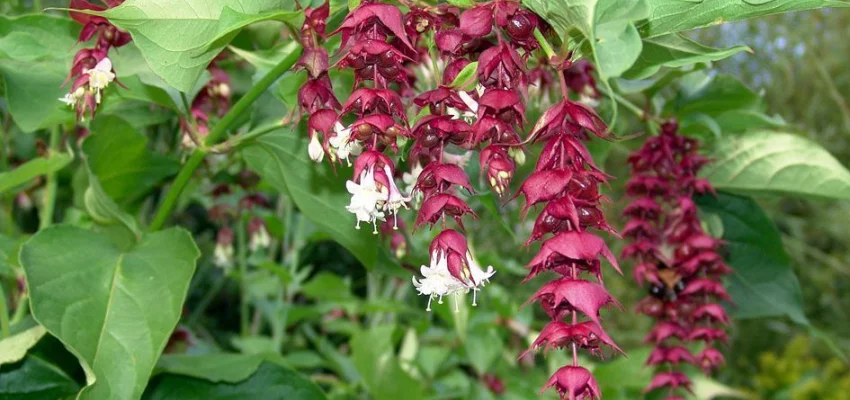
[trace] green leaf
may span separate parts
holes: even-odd
[[[119,226],[125,228],[132,238],[137,240],[141,238],[141,232],[134,218],[121,210],[119,206],[105,193],[96,176],[87,167],[88,179],[88,186],[84,193],[83,199],[86,210],[94,222],[104,226]]]
[[[727,262],[734,272],[728,279],[728,291],[735,304],[729,310],[737,319],[744,319],[785,316],[798,323],[808,325],[808,321],[803,311],[802,294],[799,283],[791,267],[791,261],[784,249],[778,230],[759,205],[749,198],[732,195],[720,192],[717,196],[703,196],[696,199],[702,212],[719,216],[723,226],[723,239],[726,243],[725,248],[728,252]]]
[[[350,289],[347,283],[337,274],[326,272],[320,272],[303,286],[301,290],[306,296],[316,299],[341,301],[351,299],[352,297]]]
[[[474,330],[471,334],[472,339],[464,341],[463,343],[467,356],[475,371],[481,376],[490,371],[494,365],[504,348],[504,343],[496,331],[491,327]]]
[[[7,400],[53,400],[66,398],[75,394],[79,389],[79,385],[56,365],[39,357],[31,355],[17,363],[0,367],[0,398]]]
[[[780,128],[788,125],[780,115],[770,116],[756,110],[742,109],[744,110],[731,110],[718,115],[715,119],[718,125],[724,133],[739,133],[759,129]]]
[[[470,8],[475,6],[475,2],[472,0],[448,0],[447,2],[452,5],[462,8]]]
[[[69,90],[61,87],[67,75],[73,55],[71,50],[76,40],[76,35],[79,31],[79,25],[68,19],[41,14],[16,17],[0,16],[0,74],[5,80],[5,97],[9,112],[17,125],[25,132],[29,132],[68,121],[73,120],[74,116],[70,108],[58,100]]]
[[[281,400],[322,400],[327,399],[319,387],[292,370],[266,361],[248,378],[237,383],[221,382],[212,382],[208,380],[173,374],[165,374],[153,380],[151,385],[145,393],[143,399],[148,400],[187,400],[230,399]]]
[[[404,372],[395,356],[393,334],[396,326],[386,325],[359,332],[353,337],[351,343],[353,354],[354,363],[363,380],[366,387],[375,400],[395,400],[399,399],[414,400],[422,398],[422,388],[420,383]]]
[[[700,44],[682,35],[672,34],[653,38],[644,39],[641,54],[633,66],[622,75],[628,79],[645,79],[659,71],[661,67],[676,68],[697,63],[706,63],[723,59],[743,51],[752,51],[748,46],[739,46],[723,49],[714,48]]]
[[[212,382],[222,382],[235,383],[245,380],[255,373],[266,358],[261,355],[252,355],[225,353],[213,353],[215,354],[193,355],[181,354],[165,355],[161,357],[156,367],[156,374],[166,373],[182,375],[206,380]]]
[[[603,80],[619,76],[631,67],[641,53],[642,45],[641,38],[633,22],[647,17],[650,11],[646,0],[522,0],[524,4],[550,23],[564,42],[568,41],[570,29],[577,28],[589,43],[594,55],[594,64]]]
[[[645,22],[640,25],[641,35],[645,37],[654,37],[728,22],[791,11],[813,9],[825,7],[849,7],[850,3],[845,1],[827,0],[648,0],[652,11]]]
[[[107,235],[65,225],[59,225],[42,230],[25,243],[21,251],[21,261],[26,275],[34,318],[76,355],[86,371],[88,386],[79,393],[79,399],[136,399],[140,397],[156,361],[166,344],[180,317],[191,277],[200,254],[188,232],[180,229],[171,229],[147,235],[132,249],[122,252]]]
[[[728,136],[716,143],[711,153],[711,157],[716,160],[705,168],[703,175],[718,189],[758,194],[765,193],[772,193],[834,199],[850,200],[850,171],[817,143],[801,136],[784,132],[759,131],[736,136]]]
[[[378,239],[369,229],[355,230],[355,216],[344,208],[349,204],[350,197],[345,187],[346,177],[351,175],[350,169],[338,167],[335,172],[327,163],[317,163],[311,160],[307,153],[307,135],[298,130],[283,129],[261,137],[256,143],[246,147],[243,151],[243,156],[251,169],[255,171],[277,190],[288,193],[301,212],[322,231],[326,233],[348,250],[368,269],[374,268],[378,260]]]
[[[24,358],[28,350],[34,346],[44,335],[47,331],[40,325],[35,326],[22,332],[4,339],[0,341],[0,365],[16,362]]]
[[[86,138],[82,147],[92,172],[97,176],[106,194],[120,204],[138,199],[155,187],[164,179],[177,173],[180,167],[179,161],[159,155],[148,150],[148,139],[136,130],[126,121],[116,116],[102,116],[94,120],[91,126],[91,135]]]
[[[68,154],[60,153],[47,158],[40,157],[31,160],[7,172],[0,173],[0,194],[26,183],[39,176],[48,174],[60,170],[69,164],[73,159],[72,155]]]
[[[284,0],[128,0],[119,6],[96,14],[103,16],[118,27],[129,32],[152,70],[169,84],[183,92],[190,92],[209,63],[243,27],[255,22],[270,20],[285,21],[294,21],[302,14],[294,11],[283,11],[292,3]]]
[[[761,105],[761,97],[736,78],[729,75],[719,75],[713,79],[699,80],[694,87],[684,87],[682,95],[675,103],[671,101],[670,106],[675,107],[674,114],[683,115],[700,113],[715,117],[732,110],[754,109]]]

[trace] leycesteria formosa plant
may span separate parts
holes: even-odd
[[[798,238],[808,217],[786,198],[850,200],[850,171],[815,142],[766,110],[771,102],[735,78],[711,71],[711,65],[748,47],[715,48],[697,43],[687,30],[779,12],[847,5],[845,0],[761,1],[573,0],[70,0],[63,2],[0,1],[0,398],[67,398],[133,400],[164,397],[311,400],[359,398],[421,400],[431,398],[549,398],[591,400],[604,398],[705,398],[702,388],[748,384],[741,372],[772,366],[743,352],[727,363],[726,342],[743,343],[756,325],[740,323],[730,332],[730,320],[767,316],[787,319],[767,329],[816,334],[832,350],[840,350],[804,311],[803,298],[812,296],[797,283],[792,259],[836,264],[839,226],[824,237],[828,251]],[[790,32],[765,46],[770,59],[786,48],[811,60],[838,109],[846,80],[826,79],[831,67],[811,48],[793,43]],[[764,399],[815,388],[838,375],[830,364],[791,389],[775,387]],[[638,284],[616,285],[608,271],[622,272],[614,250],[621,250]],[[610,314],[630,292],[639,296],[634,312]],[[794,209],[773,220],[760,207]],[[838,216],[844,204],[810,214]],[[773,335],[758,348],[783,343],[782,335]],[[649,332],[634,332],[641,321],[654,324]],[[783,198],[761,202],[750,197],[778,194]],[[817,14],[818,25],[836,13]],[[776,79],[762,70],[759,82]],[[828,329],[841,331],[840,317]],[[622,215],[605,212],[623,205]]]
[[[682,363],[692,364],[710,373],[724,363],[724,357],[714,344],[727,342],[727,334],[724,328],[730,321],[719,300],[731,301],[720,279],[731,272],[719,251],[723,243],[705,232],[693,196],[714,193],[711,183],[696,175],[710,160],[698,154],[698,141],[679,134],[677,122],[663,123],[660,136],[648,138],[642,147],[628,158],[633,172],[626,188],[627,194],[634,199],[624,212],[629,221],[622,232],[631,242],[624,248],[622,256],[635,260],[634,278],[642,286],[648,284],[650,295],[639,303],[636,310],[656,320],[656,324],[646,338],[646,342],[655,346],[645,364],[659,369],[647,387],[646,392],[657,390],[669,394],[669,399],[680,398],[680,390],[691,391],[691,379],[679,368]],[[693,344],[700,344],[695,354]]]

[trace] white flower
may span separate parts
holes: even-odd
[[[414,208],[418,208],[423,196],[422,192],[416,191],[415,193],[414,189],[419,178],[419,177],[424,169],[418,161],[414,161],[412,166],[410,172],[404,172],[402,176],[402,180],[405,185],[405,190],[407,193],[411,193],[412,199],[414,203]]]
[[[458,95],[464,103],[473,113],[477,113],[478,109],[478,102],[473,99],[466,91],[461,90],[458,91]]]
[[[97,91],[104,89],[115,79],[115,75],[112,71],[112,63],[108,56],[99,61],[93,69],[84,69],[82,72],[89,75],[89,86]]]
[[[329,139],[329,144],[335,151],[338,158],[346,161],[349,166],[351,166],[349,159],[350,155],[358,156],[362,150],[361,146],[355,141],[350,141],[351,133],[351,128],[345,128],[341,123],[336,122],[334,129],[336,136]]]
[[[406,197],[401,193],[395,183],[390,169],[388,165],[384,165],[384,172],[387,178],[389,185],[389,192],[386,203],[384,205],[384,210],[393,215],[394,219],[394,230],[398,230],[397,223],[397,214],[399,209],[402,208],[409,209],[407,204],[412,200],[410,196]]]
[[[473,258],[471,253],[467,251],[466,258],[474,286],[472,289],[473,291],[473,306],[477,306],[477,291],[480,291],[479,287],[483,287],[495,273],[493,266],[488,266],[486,271],[481,268],[477,261]]]
[[[233,257],[234,253],[234,249],[232,245],[227,245],[217,244],[214,249],[214,261],[213,261],[215,265],[226,269],[232,266]]]
[[[580,103],[589,107],[594,108],[598,106],[599,104],[599,100],[595,98],[584,93],[580,93],[579,103]]]
[[[65,94],[64,97],[57,99],[61,102],[69,106],[74,107],[85,94],[85,89],[81,86],[76,89],[75,91]]]
[[[360,222],[368,222],[372,224],[374,228],[373,233],[377,234],[377,220],[384,221],[384,214],[381,210],[383,203],[387,201],[389,194],[385,187],[382,191],[378,191],[374,176],[374,172],[371,168],[362,172],[359,180],[359,184],[351,180],[346,182],[346,188],[352,196],[349,206],[345,208],[355,215],[357,219],[356,229],[360,229]]]
[[[253,232],[249,240],[249,247],[252,252],[256,252],[259,248],[268,248],[271,244],[271,238],[267,230],[264,225],[261,224],[257,226],[255,233]]]
[[[412,279],[413,283],[419,294],[430,296],[426,310],[430,311],[431,302],[436,296],[440,305],[444,296],[455,295],[456,312],[459,311],[458,295],[468,293],[471,289],[473,293],[473,299],[472,306],[477,306],[477,293],[489,280],[496,272],[491,265],[484,271],[469,251],[466,255],[466,261],[472,281],[466,282],[457,279],[449,273],[447,254],[438,250],[431,254],[430,267],[421,266],[420,271],[423,278],[418,280],[414,276]]]
[[[444,252],[436,251],[431,254],[430,266],[421,266],[420,271],[423,278],[418,280],[413,276],[412,281],[419,294],[429,296],[428,304],[425,311],[431,311],[431,303],[435,296],[439,298],[438,303],[442,305],[444,296],[453,295],[457,295],[468,292],[468,287],[449,273],[447,256]],[[456,311],[459,311],[459,306],[456,299]]]
[[[309,156],[313,161],[320,162],[324,159],[324,151],[321,144],[318,139],[317,135],[313,134],[308,146],[308,152]]]

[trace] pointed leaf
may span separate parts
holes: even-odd
[[[703,174],[718,189],[758,194],[767,193],[794,195],[821,198],[850,200],[850,171],[820,145],[802,136],[789,133],[764,131],[759,131],[737,136],[728,136],[716,144],[711,156],[717,161],[705,167]]]
[[[136,399],[140,397],[155,364],[179,319],[195,264],[200,254],[188,232],[178,229],[170,229],[145,236],[139,244],[127,251],[121,251],[107,235],[70,226],[60,225],[40,231],[25,244],[21,251],[21,260],[27,279],[33,315],[51,334],[59,339],[78,357],[86,372],[89,385],[80,392],[79,399]]]
[[[633,66],[622,75],[628,79],[645,79],[659,71],[661,67],[676,68],[697,63],[706,63],[727,58],[742,51],[752,51],[748,46],[739,46],[723,49],[714,48],[700,44],[682,35],[672,34],[653,38],[644,39],[641,54]]]

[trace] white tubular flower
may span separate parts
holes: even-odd
[[[411,200],[410,196],[405,197],[399,190],[394,181],[391,169],[388,165],[384,165],[384,170],[389,186],[389,191],[386,203],[384,205],[383,209],[390,214],[392,214],[394,219],[394,224],[393,229],[398,230],[398,223],[397,214],[399,209],[402,208],[408,209],[408,204]]]
[[[345,160],[350,167],[351,165],[349,158],[352,155],[356,156],[360,154],[363,148],[355,141],[350,141],[351,133],[351,129],[344,127],[341,123],[337,122],[335,123],[334,130],[337,135],[329,139],[329,144],[335,151],[337,157],[342,160]]]
[[[311,159],[316,162],[321,162],[324,157],[324,150],[316,134],[313,134],[308,146],[308,154]]]
[[[85,89],[81,86],[72,92],[64,94],[64,97],[57,99],[61,102],[73,108],[74,108],[79,101],[85,94]]]
[[[264,224],[257,224],[254,230],[251,234],[249,241],[249,247],[252,252],[255,252],[262,248],[263,249],[270,247],[271,243],[271,238]]]
[[[346,188],[352,196],[349,206],[345,208],[355,215],[357,219],[356,229],[360,229],[360,222],[368,222],[372,224],[374,228],[373,233],[377,235],[377,220],[384,221],[384,214],[381,210],[382,204],[388,200],[389,193],[386,189],[379,191],[374,178],[374,170],[371,168],[362,172],[359,180],[359,184],[351,180],[346,182]]]
[[[217,244],[214,249],[214,259],[213,261],[216,266],[227,269],[232,266],[233,259],[234,253],[234,249],[232,245],[222,244]]]
[[[418,179],[424,169],[421,164],[416,160],[411,167],[410,172],[404,172],[402,176],[402,180],[405,185],[405,190],[407,193],[411,193],[411,198],[414,203],[414,208],[418,208],[423,196],[421,192],[413,192]]]
[[[93,69],[84,69],[83,72],[89,75],[89,86],[96,90],[100,90],[104,89],[115,79],[115,75],[112,71],[112,63],[108,56],[99,61]]]
[[[423,278],[418,280],[412,276],[412,281],[419,294],[429,296],[428,304],[425,311],[431,311],[431,302],[436,296],[438,299],[438,303],[442,305],[444,296],[455,295],[468,292],[469,288],[462,282],[458,280],[449,273],[447,257],[446,252],[436,251],[431,254],[430,266],[421,266],[420,271]],[[459,310],[456,298],[456,312]]]
[[[477,261],[473,258],[471,253],[467,251],[466,257],[467,263],[469,267],[472,279],[473,287],[472,286],[473,294],[473,306],[477,306],[477,293],[484,284],[489,282],[489,280],[495,273],[493,266],[488,266],[486,271],[481,268]]]
[[[463,90],[459,90],[457,93],[460,98],[464,103],[473,113],[477,113],[478,109],[478,102],[473,99],[467,92]]]

